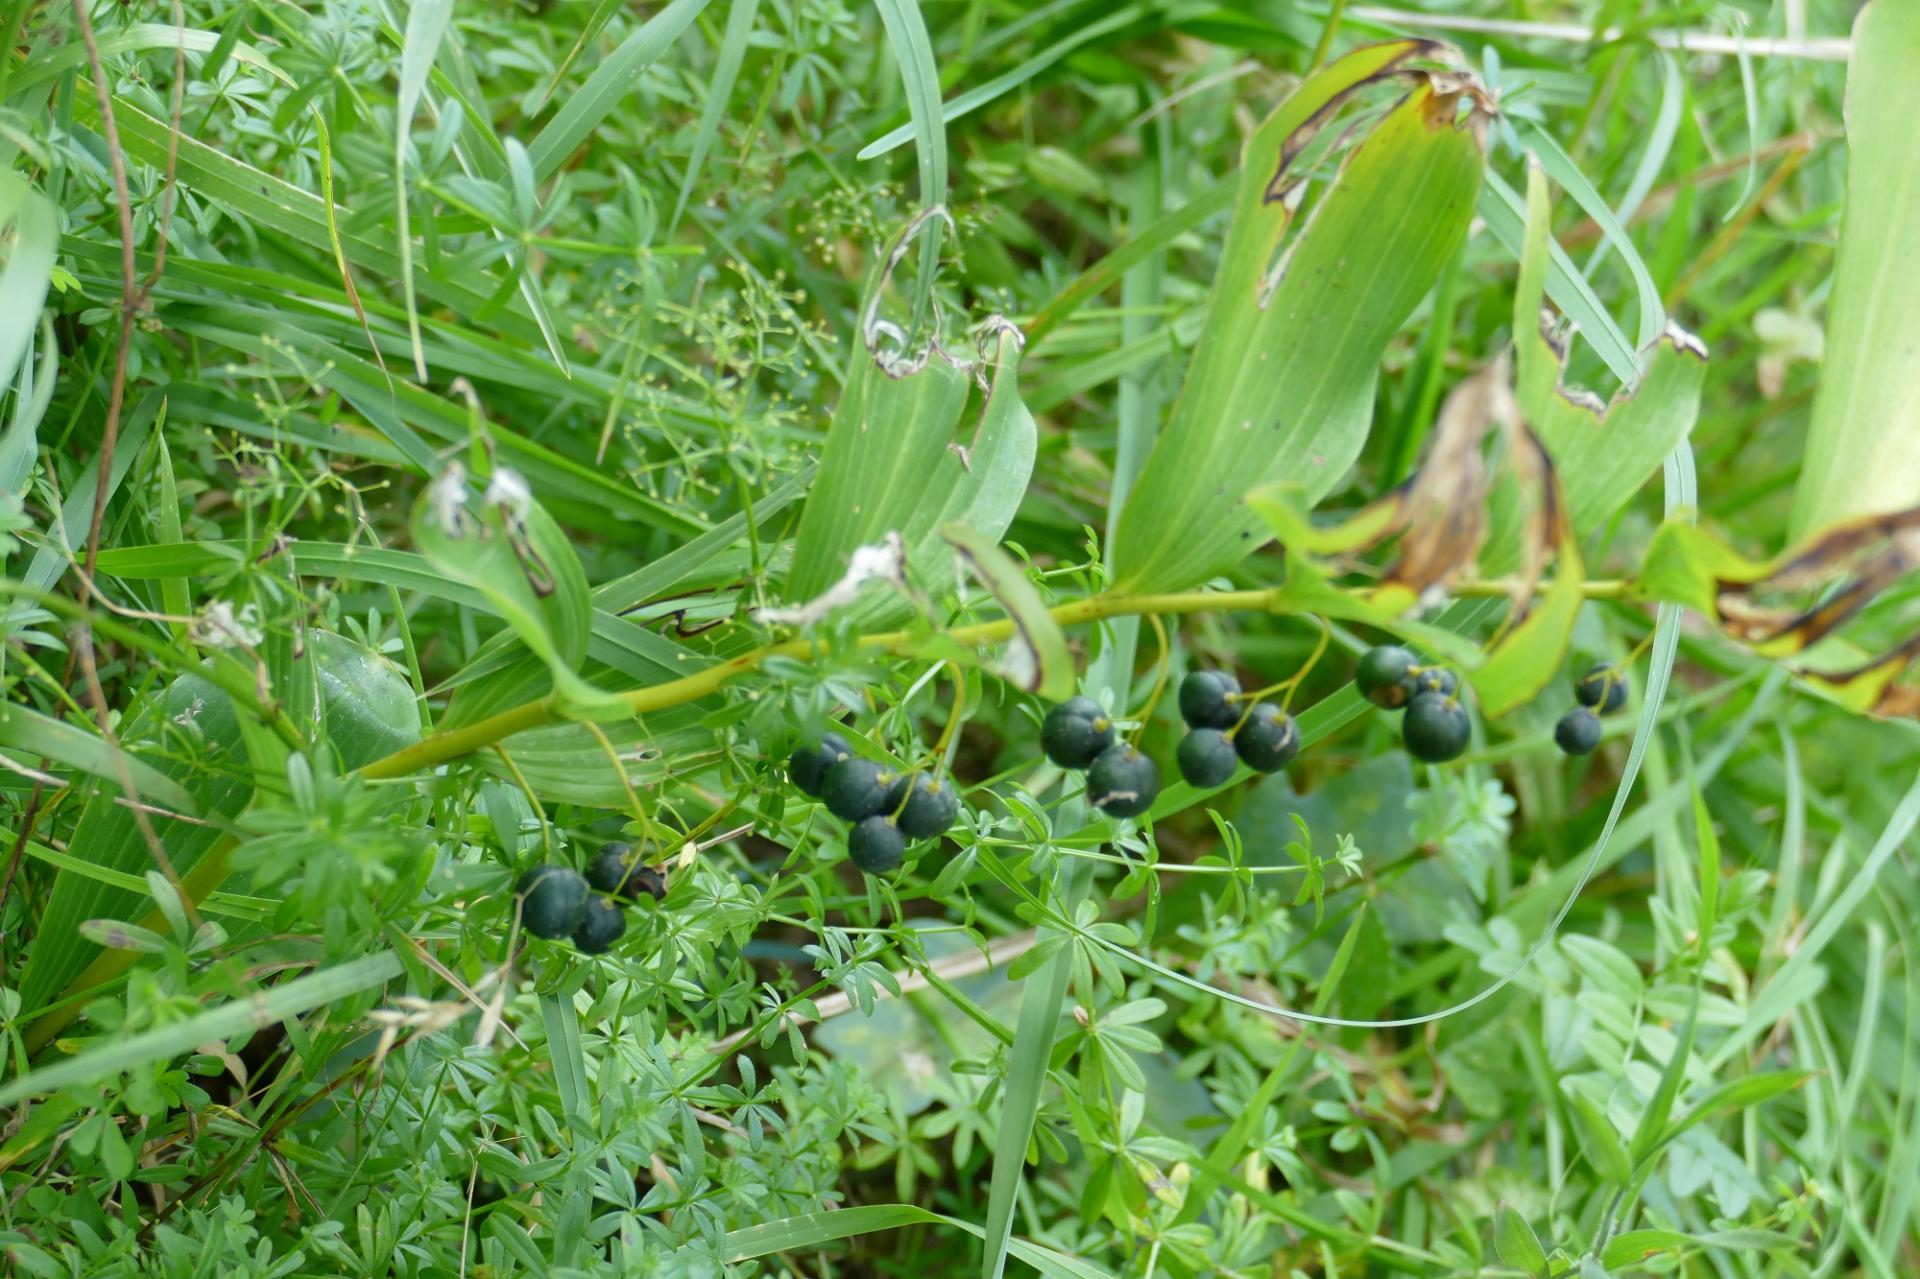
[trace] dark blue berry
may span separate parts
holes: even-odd
[[[909,839],[919,840],[937,837],[952,827],[958,815],[958,797],[951,783],[923,773],[898,779],[888,794],[883,811],[895,815],[900,829]]]
[[[860,821],[854,826],[849,839],[849,858],[858,868],[869,874],[883,874],[898,868],[904,859],[906,836],[892,818],[884,814],[876,814]]]
[[[1226,783],[1236,772],[1239,760],[1233,741],[1217,728],[1197,728],[1188,733],[1181,741],[1176,749],[1176,761],[1182,778],[1195,788],[1212,788]]]
[[[1376,646],[1363,654],[1356,667],[1355,680],[1362,694],[1377,706],[1388,709],[1404,708],[1418,690],[1413,677],[1418,660],[1412,652],[1402,646]]]
[[[1416,758],[1429,763],[1445,762],[1456,758],[1465,751],[1471,737],[1471,719],[1465,708],[1452,698],[1440,693],[1425,692],[1415,696],[1408,705],[1403,725],[1403,738],[1408,752]]]
[[[880,764],[860,756],[851,756],[830,767],[823,778],[822,798],[829,811],[844,820],[857,822],[882,810],[895,779],[894,775]]]
[[[817,745],[800,747],[790,758],[789,771],[794,785],[805,794],[817,798],[821,796],[826,772],[834,765],[852,754],[849,744],[837,734],[825,733]]]
[[[636,900],[642,892],[660,900],[666,894],[666,880],[662,871],[646,865],[628,844],[616,842],[605,845],[590,862],[585,874],[588,883],[597,891],[627,901]]]
[[[1052,708],[1042,722],[1041,743],[1048,758],[1059,767],[1070,769],[1085,769],[1114,742],[1116,735],[1112,722],[1098,703],[1080,695]]]
[[[1297,726],[1292,717],[1271,703],[1260,703],[1254,707],[1246,722],[1235,731],[1234,740],[1240,758],[1256,771],[1271,773],[1279,771],[1298,753],[1300,739]]]
[[[1575,686],[1576,698],[1581,706],[1593,709],[1598,715],[1609,715],[1625,707],[1628,695],[1628,680],[1618,666],[1610,662],[1602,662],[1594,665],[1580,677]]]
[[[570,936],[583,920],[590,894],[588,882],[577,872],[560,866],[542,865],[530,869],[520,877],[515,889],[523,927],[534,936],[555,941]]]
[[[1191,728],[1231,729],[1239,718],[1240,712],[1232,699],[1240,692],[1237,680],[1225,671],[1197,670],[1186,675],[1179,688],[1178,699],[1181,716]]]
[[[1568,711],[1557,723],[1554,730],[1554,739],[1558,747],[1568,756],[1581,756],[1592,752],[1598,745],[1601,739],[1603,727],[1599,718],[1592,708],[1581,706]]]
[[[1087,797],[1093,806],[1114,817],[1132,817],[1146,812],[1160,793],[1161,785],[1158,769],[1153,761],[1130,744],[1118,743],[1103,751],[1088,770]]]
[[[591,897],[586,904],[582,920],[571,935],[575,947],[585,954],[600,954],[609,951],[626,931],[626,918],[618,906],[604,897]]]

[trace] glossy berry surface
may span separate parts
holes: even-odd
[[[589,884],[579,873],[564,867],[545,865],[532,868],[521,876],[516,886],[522,927],[535,936],[550,940],[566,939],[581,923],[590,895]]]
[[[1146,812],[1158,796],[1161,786],[1158,768],[1151,759],[1129,744],[1119,743],[1108,748],[1094,761],[1088,772],[1087,797],[1091,804],[1111,816],[1130,817]]]
[[[906,836],[890,816],[877,814],[857,822],[849,838],[849,858],[858,868],[869,874],[883,874],[896,869],[902,864],[907,841]]]
[[[825,733],[815,746],[803,746],[792,754],[789,761],[789,772],[795,786],[805,794],[817,798],[821,796],[826,773],[835,764],[851,756],[851,748],[844,738],[832,733]]]
[[[1355,679],[1362,694],[1378,707],[1396,709],[1406,706],[1417,691],[1413,675],[1417,660],[1411,651],[1403,647],[1390,645],[1371,648],[1361,656],[1355,671]]]
[[[1255,706],[1246,722],[1235,732],[1235,746],[1240,758],[1256,771],[1271,773],[1279,771],[1298,754],[1300,740],[1297,725],[1291,716],[1272,703],[1262,703]]]
[[[1081,695],[1051,708],[1041,725],[1041,746],[1051,762],[1062,768],[1087,769],[1100,754],[1114,743],[1116,736],[1112,722],[1098,703]]]
[[[1445,667],[1435,666],[1420,667],[1414,677],[1417,692],[1437,692],[1450,697],[1458,690],[1458,678],[1455,672]]]
[[[917,840],[936,837],[951,828],[958,815],[958,797],[951,783],[924,773],[900,778],[889,791],[883,810],[885,814],[894,815],[901,831],[908,839]]]
[[[594,890],[627,901],[636,900],[643,893],[660,900],[666,894],[666,879],[662,871],[646,865],[629,844],[616,842],[604,845],[589,863],[584,876]]]
[[[1627,678],[1618,666],[1610,662],[1602,662],[1594,665],[1580,677],[1575,686],[1576,698],[1582,707],[1590,708],[1600,715],[1613,714],[1625,706],[1628,695]]]
[[[878,763],[863,757],[851,756],[828,769],[823,780],[821,797],[829,811],[844,820],[857,822],[881,811],[895,779],[893,774]]]
[[[1603,725],[1593,709],[1583,706],[1568,711],[1555,725],[1554,740],[1561,751],[1570,756],[1581,756],[1592,752],[1601,740]]]
[[[1239,758],[1232,740],[1216,728],[1195,728],[1182,739],[1176,750],[1176,762],[1182,778],[1194,787],[1209,788],[1221,785],[1231,779],[1237,768]]]
[[[622,894],[636,861],[631,845],[621,842],[612,842],[602,846],[587,866],[585,877],[594,890],[607,894]]]
[[[1414,697],[1407,707],[1403,727],[1403,739],[1409,753],[1417,759],[1431,763],[1449,762],[1464,752],[1471,738],[1471,719],[1466,709],[1453,699],[1440,693],[1426,692]]]
[[[1180,685],[1178,696],[1179,711],[1184,721],[1192,728],[1231,729],[1240,718],[1240,709],[1232,699],[1240,691],[1237,680],[1225,671],[1197,670],[1185,676]]]
[[[587,900],[582,920],[571,935],[574,946],[584,954],[605,954],[623,936],[627,926],[625,915],[616,904],[603,897],[593,896]]]

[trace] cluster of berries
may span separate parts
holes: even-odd
[[[1396,645],[1374,646],[1361,656],[1354,678],[1361,692],[1375,705],[1389,710],[1404,710],[1402,737],[1409,755],[1429,763],[1445,763],[1463,754],[1471,738],[1471,717],[1457,696],[1459,683],[1456,673],[1446,667],[1421,665],[1411,650]]]
[[[952,827],[959,814],[958,796],[951,784],[924,773],[899,774],[872,760],[853,754],[849,743],[834,733],[825,733],[817,745],[800,747],[789,759],[789,772],[794,785],[807,795],[821,800],[832,814],[854,824],[848,840],[849,859],[866,874],[884,874],[901,866],[908,842],[936,838]]]
[[[1627,677],[1615,663],[1602,662],[1594,665],[1576,681],[1575,690],[1579,705],[1567,712],[1556,724],[1554,734],[1556,744],[1566,755],[1579,756],[1592,752],[1599,744],[1602,734],[1600,717],[1618,712],[1625,706],[1628,695]]]
[[[1176,749],[1176,762],[1182,777],[1195,787],[1214,787],[1229,781],[1240,761],[1261,772],[1277,772],[1297,754],[1300,737],[1293,718],[1273,704],[1255,702],[1243,711],[1238,704],[1246,699],[1233,677],[1223,672],[1206,670],[1191,672],[1181,683],[1178,700],[1181,714],[1190,730]],[[1120,741],[1110,718],[1094,700],[1081,696],[1054,707],[1043,720],[1040,742],[1049,760],[1063,768],[1086,771],[1088,804],[1116,817],[1133,817],[1148,811],[1162,790],[1158,765],[1130,743]]]
[[[1040,740],[1046,756],[1060,768],[1087,771],[1087,802],[1115,817],[1134,817],[1147,811],[1161,792],[1161,781],[1157,765],[1130,743],[1120,742],[1111,719],[1096,701],[1080,695],[1054,707],[1043,720]]]
[[[634,902],[643,892],[658,901],[668,892],[664,868],[644,865],[635,855],[630,845],[616,842],[603,845],[583,874],[570,868],[545,864],[528,869],[515,884],[522,926],[532,935],[549,940],[569,939],[583,954],[605,954],[624,934],[627,923],[620,904]]]
[[[1292,715],[1271,703],[1256,701],[1242,710],[1239,704],[1247,700],[1234,676],[1222,671],[1200,670],[1188,674],[1181,683],[1178,698],[1180,714],[1190,730],[1176,748],[1176,760],[1183,778],[1194,787],[1207,788],[1222,785],[1232,777],[1239,761],[1262,773],[1278,772],[1297,754],[1301,738]]]

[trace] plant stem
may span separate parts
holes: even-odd
[[[460,728],[442,732],[366,765],[360,772],[367,779],[386,779],[404,776],[486,748],[513,734],[564,721],[560,703],[550,694]],[[1197,591],[1146,595],[1102,594],[1064,603],[1048,611],[1064,627],[1124,616],[1161,616],[1213,612],[1277,610],[1285,599],[1284,588],[1231,591]],[[807,659],[819,656],[820,646],[815,639],[800,637],[760,647],[682,678],[622,693],[628,711],[638,715],[698,700],[776,657]],[[1004,641],[1016,632],[1013,619],[1002,618],[960,626],[946,633],[946,639],[973,646]],[[855,646],[862,652],[909,652],[927,637],[923,631],[897,630],[859,636]],[[1464,581],[1449,588],[1455,596],[1505,596],[1513,584],[1503,579]],[[1621,598],[1631,584],[1623,580],[1599,580],[1584,584],[1587,598]]]
[[[1459,598],[1505,597],[1513,593],[1519,584],[1517,579],[1505,578],[1488,579],[1468,579],[1449,584],[1445,589],[1449,595]],[[1582,595],[1588,599],[1621,599],[1627,597],[1635,584],[1629,579],[1596,579],[1583,582]],[[1540,583],[1534,590],[1542,590],[1547,583]]]
[[[513,734],[561,721],[557,699],[549,695],[502,712],[462,728],[446,731],[364,766],[361,776],[379,780],[401,776],[483,749]],[[1063,626],[1131,615],[1168,615],[1200,612],[1267,610],[1279,596],[1273,589],[1228,592],[1204,591],[1156,595],[1098,595],[1056,606],[1050,614]],[[776,657],[807,658],[819,653],[818,642],[804,637],[764,646],[682,678],[630,691],[622,695],[631,713],[642,714],[699,699]],[[955,628],[946,637],[964,644],[986,644],[1010,639],[1015,629],[1013,619],[1002,618]],[[922,632],[898,630],[859,636],[856,647],[867,652],[896,652],[908,649],[924,637]]]

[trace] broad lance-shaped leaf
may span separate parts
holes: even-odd
[[[1010,325],[996,324],[985,330],[982,355],[993,363],[993,376],[978,425],[969,437],[960,435],[969,392],[969,372],[936,354],[919,370],[892,377],[866,350],[858,350],[829,431],[817,480],[802,513],[792,569],[784,594],[797,604],[819,598],[845,575],[855,551],[899,537],[910,579],[924,586],[942,586],[949,580],[954,552],[940,536],[944,524],[961,523],[994,543],[1005,533],[1027,488],[1036,452],[1036,429],[1017,385],[1020,336]],[[903,612],[910,604],[901,594],[869,590],[851,606],[859,620],[871,622]]]
[[[1576,621],[1584,601],[1584,564],[1577,539],[1571,534],[1562,515],[1556,512],[1557,526],[1550,541],[1558,550],[1554,580],[1518,622],[1498,635],[1489,648],[1485,661],[1469,675],[1484,714],[1492,719],[1527,703],[1543,690],[1562,667]]]
[[[1242,500],[1263,483],[1296,484],[1307,507],[1328,492],[1356,458],[1368,432],[1378,365],[1385,347],[1464,241],[1484,169],[1481,97],[1462,76],[1427,76],[1352,147],[1290,244],[1281,243],[1305,192],[1306,166],[1292,166],[1351,96],[1385,77],[1410,75],[1409,61],[1437,50],[1426,42],[1409,40],[1362,47],[1309,78],[1254,134],[1244,150],[1234,215],[1182,393],[1123,513],[1111,552],[1118,590],[1145,591],[1185,587],[1228,569],[1264,541],[1261,523]]]
[[[1796,539],[1852,516],[1891,511],[1913,504],[1920,491],[1920,306],[1915,306],[1915,281],[1920,278],[1920,116],[1920,8],[1909,0],[1872,0],[1856,19],[1846,104],[1848,149],[1847,193],[1826,332],[1825,357],[1806,440],[1803,468],[1790,531]]]
[[[1441,408],[1428,456],[1413,479],[1333,527],[1313,527],[1292,488],[1278,484],[1249,495],[1248,503],[1295,556],[1345,554],[1400,535],[1400,554],[1378,585],[1363,592],[1370,606],[1389,615],[1405,613],[1432,589],[1441,589],[1478,561],[1482,576],[1511,573],[1511,614],[1482,659],[1464,662],[1484,713],[1495,717],[1529,701],[1549,683],[1562,664],[1584,597],[1584,566],[1559,458],[1533,426],[1528,402],[1510,385],[1504,356],[1455,388]],[[1556,387],[1561,363],[1535,324],[1548,273],[1549,213],[1544,176],[1536,166],[1529,174],[1526,229],[1514,309],[1524,376],[1531,375],[1531,408],[1584,434],[1571,447],[1587,451],[1599,443],[1598,421]],[[1645,479],[1640,462],[1600,466],[1605,479],[1582,490],[1590,510],[1613,507]],[[1484,437],[1495,425],[1504,430],[1508,473],[1496,485],[1484,460]],[[1537,602],[1533,597],[1550,557],[1555,561],[1555,580]],[[1682,436],[1692,419],[1690,410],[1667,425]]]
[[[928,482],[955,434],[967,396],[966,374],[937,357],[918,370],[896,378],[888,375],[864,349],[857,349],[827,436],[816,483],[802,514],[785,596],[796,603],[817,597],[842,576],[856,547],[878,544],[888,532],[900,533],[903,540],[932,514],[934,489]]]
[[[1562,664],[1584,599],[1584,568],[1567,462],[1554,447],[1554,439],[1567,440],[1563,425],[1579,432],[1567,447],[1584,453],[1598,448],[1601,435],[1590,411],[1574,404],[1557,386],[1563,360],[1548,345],[1538,322],[1551,259],[1550,207],[1544,173],[1534,164],[1528,172],[1525,233],[1514,305],[1518,381],[1508,408],[1516,417],[1508,440],[1515,481],[1497,490],[1491,513],[1492,541],[1482,560],[1483,576],[1519,568],[1508,625],[1490,645],[1486,660],[1470,676],[1485,715],[1494,718],[1532,700],[1554,677]],[[1668,446],[1640,461],[1617,467],[1583,455],[1577,465],[1594,465],[1609,482],[1586,484],[1581,493],[1590,510],[1604,504],[1617,505],[1657,467]],[[1536,605],[1531,596],[1550,552],[1557,552],[1556,579]],[[1680,429],[1683,436],[1692,421],[1689,415]]]

